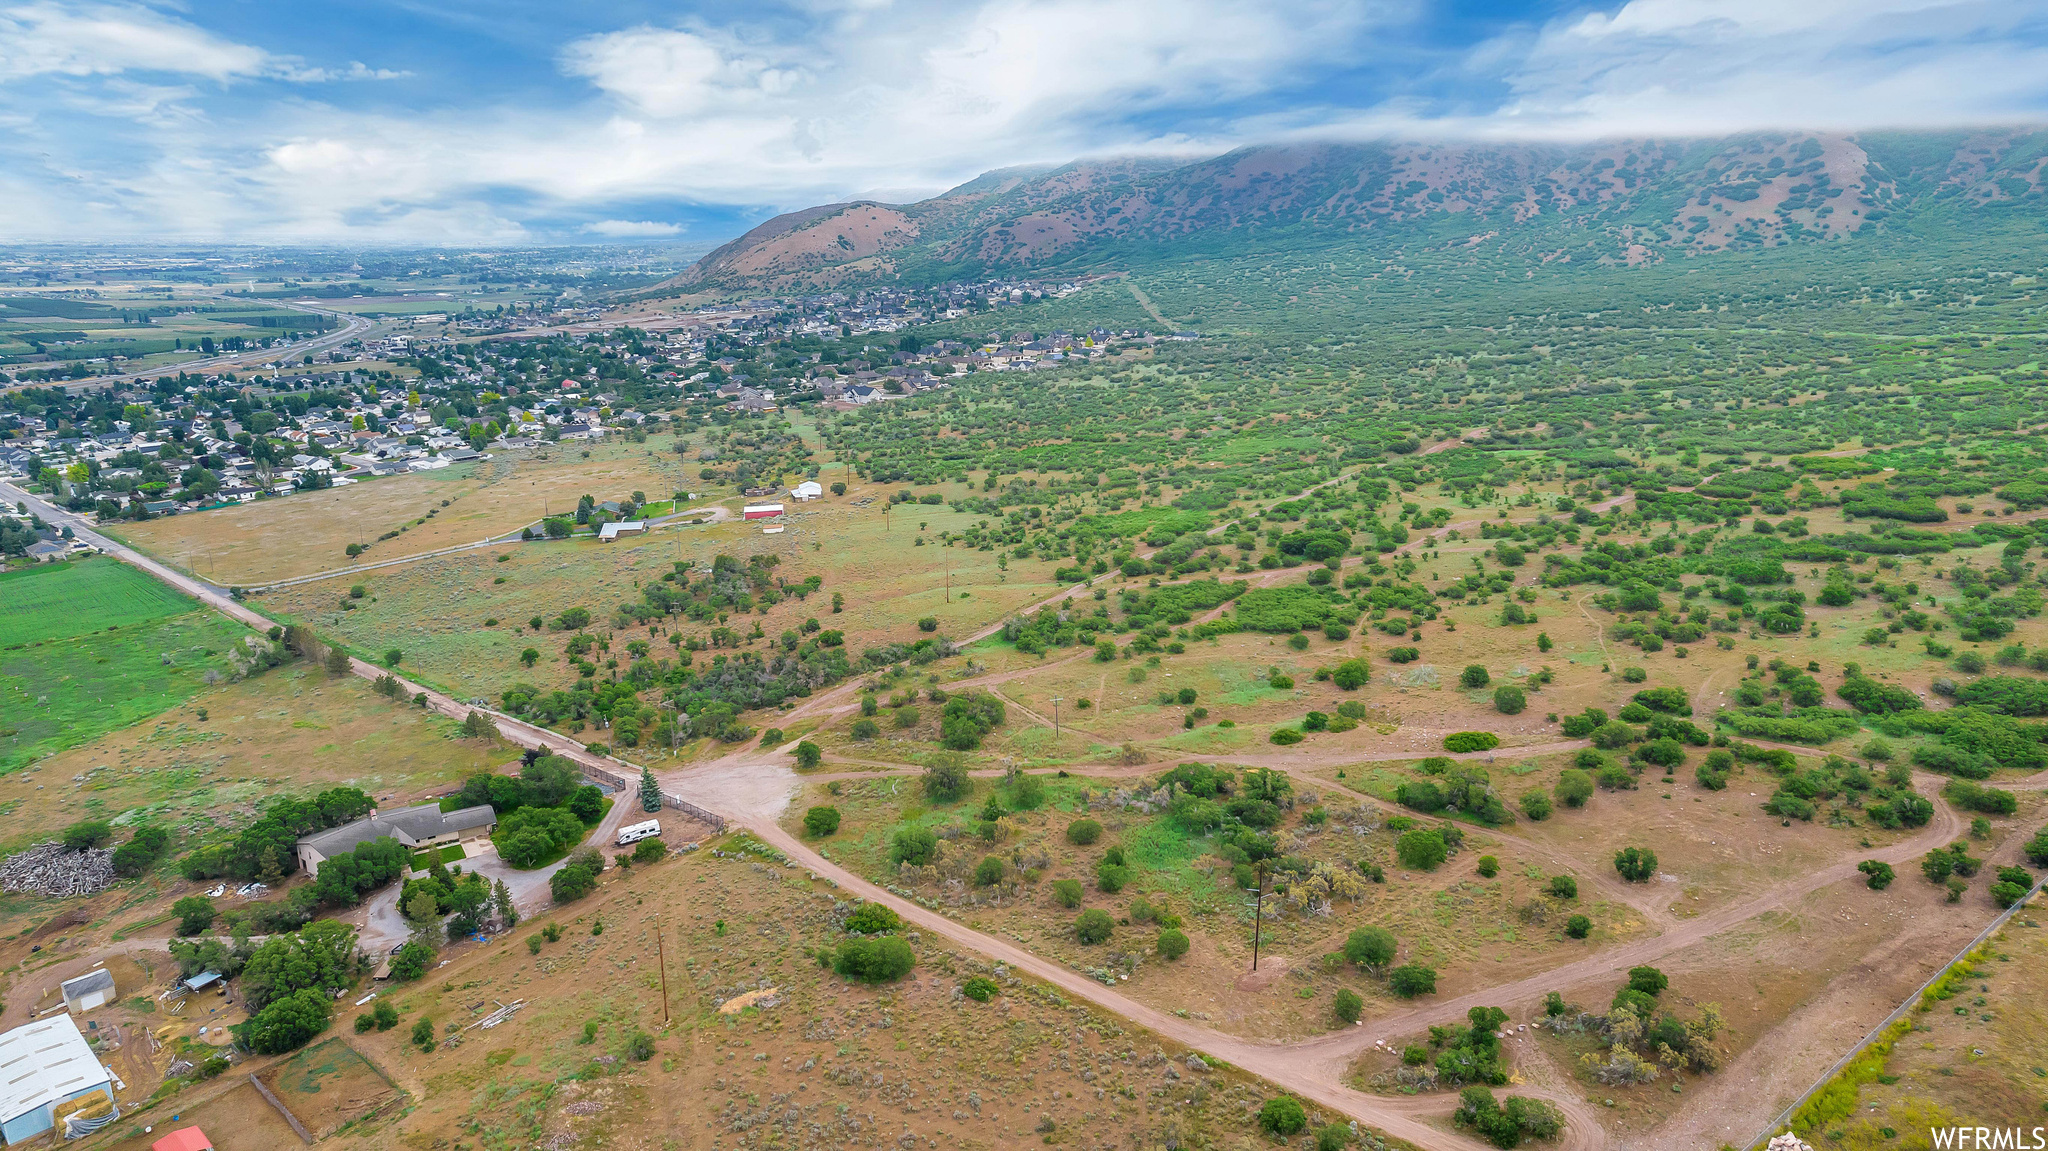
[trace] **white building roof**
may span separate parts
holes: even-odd
[[[796,499],[810,499],[822,496],[824,490],[821,484],[815,481],[803,481],[790,491]]]
[[[68,1015],[54,1015],[0,1034],[0,1121],[9,1120],[112,1080],[110,1075],[93,1054],[75,1023]]]
[[[601,526],[598,537],[603,540],[609,540],[617,538],[621,533],[632,533],[643,532],[646,526],[644,520],[608,522]]]

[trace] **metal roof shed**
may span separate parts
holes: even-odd
[[[69,1015],[55,1015],[0,1034],[0,1138],[10,1145],[44,1134],[55,1126],[54,1109],[61,1104],[100,1091],[113,1101],[112,1076],[93,1053]]]

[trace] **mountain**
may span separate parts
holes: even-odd
[[[1310,143],[1252,146],[1198,161],[1123,158],[994,171],[930,199],[900,206],[864,201],[820,206],[776,217],[710,254],[662,287],[667,290],[803,290],[885,279],[930,282],[991,274],[1039,274],[1136,263],[1189,251],[1219,253],[1299,237],[1457,238],[1474,245],[1497,240],[1541,256],[1545,245],[1596,243],[1599,258],[1634,264],[1695,252],[1846,240],[1901,226],[1920,214],[2042,207],[2048,130],[2013,128],[1943,132],[1767,133],[1708,140],[1619,140],[1577,145],[1494,143]]]

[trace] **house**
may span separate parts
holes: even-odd
[[[607,522],[600,527],[598,538],[603,542],[611,542],[622,536],[644,534],[647,525],[644,520]]]
[[[375,813],[350,823],[300,838],[296,843],[297,859],[309,876],[317,876],[319,864],[330,858],[353,851],[358,846],[384,836],[394,838],[410,849],[458,843],[468,845],[487,840],[496,820],[495,810],[488,804],[443,813],[437,803],[426,803],[383,814]]]
[[[112,974],[103,967],[60,983],[60,991],[67,1011],[74,1014],[81,1014],[98,1008],[118,998]]]
[[[776,517],[782,515],[785,507],[780,503],[749,505],[743,506],[743,519],[748,520]]]
[[[45,540],[27,546],[26,553],[29,558],[39,563],[60,560],[67,554],[68,548],[62,542]]]
[[[118,1119],[113,1076],[94,1055],[75,1022],[67,1015],[53,1015],[0,1034],[0,1139],[11,1145],[48,1133],[64,1118],[68,1135],[87,1133]]]
[[[151,1144],[151,1151],[214,1151],[214,1145],[200,1128],[194,1126],[176,1130]]]
[[[863,405],[881,400],[884,396],[881,391],[869,385],[858,383],[844,389],[841,397],[843,401],[859,405]]]
[[[798,484],[790,493],[794,499],[801,501],[807,501],[821,497],[824,492],[822,485],[815,481],[806,480]]]

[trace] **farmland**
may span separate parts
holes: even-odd
[[[135,626],[191,610],[191,601],[127,565],[110,560],[95,560],[0,573],[0,599],[7,607],[0,619],[0,649],[70,638],[89,632]]]

